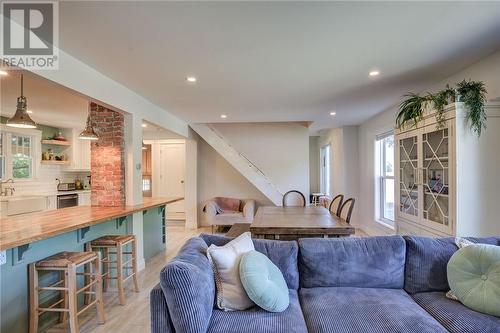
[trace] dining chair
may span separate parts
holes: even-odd
[[[343,203],[344,195],[340,194],[339,194],[332,199],[329,206],[329,211],[333,214],[337,216],[340,216],[340,209]]]
[[[284,194],[282,202],[283,207],[292,206],[301,206],[305,207],[306,205],[306,201],[305,197],[300,191],[294,190],[290,190]]]
[[[346,221],[348,223],[350,223],[350,221],[353,209],[354,209],[355,199],[353,198],[349,198],[344,202],[340,208],[340,212],[338,216],[342,219]]]

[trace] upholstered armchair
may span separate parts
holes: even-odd
[[[233,204],[233,208],[229,207],[229,209],[220,203],[224,200],[228,200],[228,198],[213,198],[206,203],[203,209],[205,219],[210,226],[229,226],[238,223],[252,223],[255,212],[255,201],[251,199],[240,200],[238,199],[230,199]],[[239,204],[234,204],[239,200]]]

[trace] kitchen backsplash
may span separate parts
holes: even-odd
[[[55,179],[59,179],[63,182],[74,182],[77,178],[83,181],[88,176],[90,176],[90,172],[66,172],[59,166],[41,166],[38,171],[37,179],[32,181],[17,181],[12,185],[15,189],[15,195],[39,195],[56,194],[58,181]]]

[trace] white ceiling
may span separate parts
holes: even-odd
[[[219,122],[221,114],[227,114],[229,122],[280,121],[314,121],[313,129],[357,124],[393,105],[408,91],[418,91],[485,57],[500,48],[500,2],[383,2],[266,2],[60,2],[60,44],[61,48],[117,81],[131,88],[165,109],[191,122]],[[197,84],[187,84],[184,78],[192,74],[198,78]],[[379,68],[380,77],[368,78],[368,71]],[[338,112],[336,118],[329,115],[331,110]]]

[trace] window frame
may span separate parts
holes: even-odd
[[[4,181],[12,178],[16,182],[22,182],[33,181],[37,179],[40,162],[41,139],[42,135],[40,130],[32,129],[12,128],[2,124],[0,127],[2,137],[2,141],[4,161],[4,172],[3,176],[0,180]],[[14,158],[12,148],[12,137],[15,136],[30,137],[31,178],[14,178],[13,173],[13,162]]]
[[[331,183],[331,143],[326,144],[321,146],[320,149],[320,192],[328,196],[331,195],[332,184]],[[328,155],[328,166],[325,160]]]
[[[377,136],[375,141],[376,145],[375,153],[376,152],[377,167],[376,178],[377,195],[376,196],[378,203],[376,206],[376,221],[390,228],[394,229],[396,220],[396,211],[394,210],[394,220],[385,217],[385,200],[386,196],[387,180],[393,180],[395,185],[396,177],[395,161],[396,145],[394,131],[390,131]],[[394,160],[392,161],[393,167],[393,175],[388,175],[385,168],[387,156],[385,141],[387,138],[393,136],[394,148]],[[394,196],[394,208],[395,210],[395,203],[396,199]],[[395,188],[394,193],[395,195]]]
[[[0,181],[3,180],[4,180],[6,173],[6,158],[5,149],[6,135],[5,137],[3,130],[0,134],[1,145],[0,152],[0,158],[1,156],[0,163]]]

